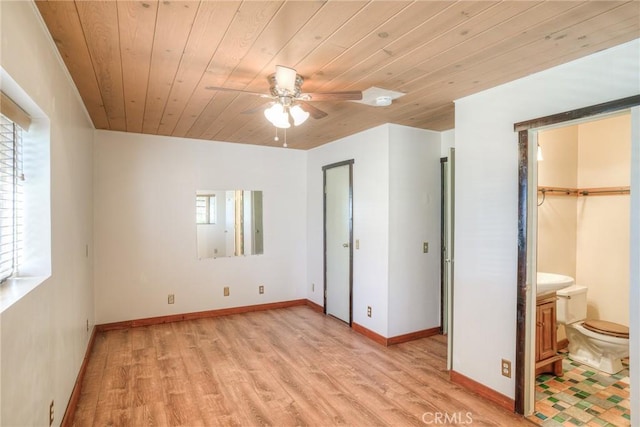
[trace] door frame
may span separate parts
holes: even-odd
[[[349,325],[351,328],[353,321],[353,169],[354,159],[329,164],[322,167],[323,177],[323,298],[324,304],[323,313],[327,315],[327,229],[326,224],[327,220],[326,197],[326,171],[333,168],[345,166],[349,166],[349,198],[348,202],[349,208],[349,295]]]
[[[536,158],[536,132],[539,128],[605,114],[617,112],[640,105],[640,95],[629,97],[514,124],[514,131],[518,133],[519,155],[518,178],[518,223],[517,290],[515,390],[515,412],[524,415],[531,413],[535,404],[533,389],[535,381],[535,358],[532,352],[535,336],[532,329],[535,304],[534,296],[536,287],[535,278],[536,263],[535,254],[537,240],[534,231],[537,214],[532,209],[537,206],[537,189],[529,185],[529,180],[533,183],[537,173]]]
[[[445,204],[446,198],[445,190],[446,176],[446,168],[445,166],[448,162],[448,157],[441,157],[440,160],[441,195],[441,201],[440,199],[441,209],[440,240],[441,259],[440,266],[441,269],[440,274],[441,295],[440,302],[440,334],[444,334],[444,326],[447,320],[445,315],[446,311],[445,302],[446,298],[445,297],[447,290],[445,284],[446,266],[445,247],[446,237],[445,222],[446,208]]]
[[[440,278],[441,286],[440,309],[440,334],[445,334],[444,326],[446,322],[447,352],[446,370],[452,371],[454,326],[453,317],[454,280],[453,265],[454,261],[455,207],[455,148],[451,146],[448,150],[448,156],[440,158],[441,170],[441,262],[440,266],[441,270]],[[444,226],[448,218],[448,227]]]

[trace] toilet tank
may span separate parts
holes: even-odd
[[[557,322],[561,324],[569,324],[580,321],[585,320],[587,311],[587,289],[586,287],[574,284],[574,285],[561,289],[556,292],[557,298]]]

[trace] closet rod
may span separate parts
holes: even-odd
[[[538,192],[541,193],[545,193],[557,195],[576,196],[577,196],[578,190],[574,188],[552,187],[538,187]]]
[[[538,187],[538,192],[544,194],[550,194],[564,196],[585,196],[608,195],[619,195],[630,194],[630,186],[624,187],[607,187],[585,188],[575,188],[553,187]]]
[[[629,186],[625,187],[610,187],[590,188],[586,188],[578,189],[578,196],[605,195],[617,195],[630,194],[630,187]]]

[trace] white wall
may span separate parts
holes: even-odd
[[[626,301],[629,294],[630,204],[630,195],[608,195],[579,197],[577,203],[576,283],[587,287],[587,318],[604,320],[629,325],[629,312]],[[630,115],[621,115],[579,125],[578,188],[613,187],[630,186],[631,123]]]
[[[323,218],[322,167],[337,162],[353,159],[353,226],[354,240],[359,240],[359,249],[354,249],[353,282],[353,321],[387,338],[439,326],[440,292],[440,242],[440,133],[390,124],[371,129],[308,151],[308,298],[323,306]],[[421,251],[424,240],[430,243],[430,251],[427,255]],[[367,306],[372,306],[372,318],[366,316]],[[315,283],[315,291],[310,290]]]
[[[307,291],[308,298],[319,305],[324,305],[323,294],[323,166],[346,160],[354,159],[353,170],[353,237],[360,240],[360,249],[353,249],[353,321],[383,336],[387,336],[388,314],[388,262],[389,240],[388,226],[389,222],[388,202],[389,188],[389,166],[388,125],[382,125],[313,149],[307,152]],[[372,318],[367,318],[366,312],[367,305],[372,307]],[[315,291],[310,290],[315,283]]]
[[[391,337],[440,326],[440,226],[440,211],[441,207],[440,192],[440,133],[402,126],[389,125],[389,249],[388,336]],[[429,243],[429,253],[423,252],[423,242]]]
[[[305,298],[306,260],[306,152],[297,150],[104,131],[95,131],[95,198],[95,291],[96,323],[105,323],[158,316],[291,300]],[[196,250],[195,197],[197,190],[235,190],[263,190],[264,202],[264,255],[259,255],[198,260]],[[175,304],[167,305],[167,294],[175,294]],[[224,286],[230,286],[230,296],[223,297]],[[258,294],[258,285],[265,285],[265,294]]]
[[[455,147],[455,129],[445,131],[441,132],[441,148],[440,157],[448,157],[449,153],[449,149]]]
[[[576,278],[576,267],[577,197],[569,197],[549,193],[544,197],[538,192],[538,199],[541,204],[538,208],[538,236],[537,267],[538,271],[561,274]],[[551,187],[578,188],[578,125],[565,127],[538,132],[538,143],[542,150],[544,160],[538,163],[538,186]]]
[[[93,251],[92,228],[92,148],[93,128],[76,91],[32,2],[1,2],[2,68],[48,118],[50,147],[51,235],[51,277],[2,312],[1,321],[1,425],[49,425],[49,402],[55,401],[55,425],[59,425],[81,364],[89,335],[85,323],[94,324],[91,256],[86,256],[86,244]],[[43,269],[32,264],[29,269],[39,275],[48,269],[44,260]],[[39,201],[46,204],[48,199],[44,197]],[[41,164],[45,171],[50,166]]]
[[[514,123],[629,96],[640,94],[640,42],[636,40],[456,101],[456,207],[454,329],[453,369],[509,397],[514,398],[514,380],[500,375],[500,358],[515,360],[517,235],[518,153],[517,135],[513,130]],[[639,369],[637,362],[631,369]],[[488,346],[487,337],[492,337]]]
[[[538,192],[538,211],[537,224],[538,228],[537,237],[537,271],[567,275],[576,279],[577,261],[576,257],[577,231],[577,210],[578,198],[549,193],[544,197]],[[537,163],[538,171],[538,186],[551,187],[578,188],[578,125],[545,130],[538,132],[538,144],[542,150],[544,160]],[[557,334],[558,343],[566,338],[564,325],[558,325]]]

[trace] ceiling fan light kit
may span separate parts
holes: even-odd
[[[265,117],[277,128],[290,128],[292,119],[294,126],[299,126],[307,120],[310,114],[302,109],[300,105],[286,106],[280,103],[276,102],[271,107],[267,108],[264,112]]]
[[[291,125],[289,121],[289,114],[285,110],[284,106],[279,103],[274,103],[271,107],[267,108],[264,112],[265,117],[277,128],[289,128]]]
[[[295,105],[289,109],[289,113],[293,119],[295,127],[296,126],[300,125],[305,122],[308,118],[310,114],[310,113],[303,110],[300,105]]]

